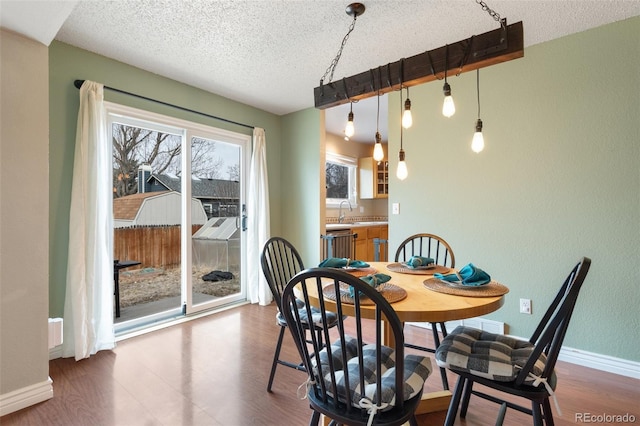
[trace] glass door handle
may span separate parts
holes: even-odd
[[[247,229],[247,219],[248,217],[246,211],[246,204],[243,204],[242,211],[242,231],[246,231]]]

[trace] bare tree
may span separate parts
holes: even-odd
[[[224,160],[218,156],[214,155],[215,151],[215,141],[196,137],[192,138],[191,151],[192,160],[191,164],[192,170],[192,175],[205,178],[218,179],[223,175],[221,171],[224,165]]]
[[[348,198],[348,193],[349,171],[348,167],[336,163],[326,162],[326,198]]]
[[[240,169],[239,164],[232,164],[234,165],[229,165],[227,168],[228,180],[233,181],[239,181],[240,179]]]
[[[145,163],[151,166],[154,174],[173,173],[180,176],[181,136],[158,132],[150,131],[147,137],[139,141],[136,148],[136,156]]]
[[[113,137],[112,141],[113,151],[113,190],[115,198],[135,193],[137,191],[136,182],[136,176],[137,170],[141,162],[136,153],[136,149],[139,144],[148,138],[150,131],[144,129],[119,125],[113,125],[112,132]]]
[[[121,124],[114,124],[112,129],[113,161],[113,184],[114,198],[137,193],[137,172],[140,165],[145,164],[150,165],[154,174],[171,174],[180,177],[182,173],[181,160],[181,136],[134,127]],[[224,163],[223,159],[215,155],[215,141],[199,138],[192,138],[192,175],[207,178],[221,178]]]

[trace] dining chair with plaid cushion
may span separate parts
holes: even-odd
[[[302,259],[296,248],[287,240],[281,237],[272,237],[265,243],[261,257],[261,266],[267,282],[278,307],[278,311],[276,315],[276,323],[280,328],[269,378],[267,390],[271,392],[277,366],[282,365],[299,370],[304,371],[304,364],[300,361],[295,363],[279,358],[285,332],[286,322],[282,314],[281,299],[282,291],[289,280],[304,268]],[[299,311],[306,329],[315,331],[320,340],[322,336],[320,327],[315,324],[319,321],[319,313],[316,309],[306,310],[302,301],[298,300],[296,306]],[[332,327],[336,325],[336,314],[327,312],[327,317],[325,322],[327,327]]]
[[[432,371],[430,358],[424,356],[404,353],[402,324],[392,306],[376,289],[357,277],[340,270],[325,268],[313,268],[299,273],[286,286],[282,295],[282,311],[308,373],[307,381],[301,385],[312,409],[311,424],[317,425],[322,414],[334,421],[330,424],[361,425],[401,425],[408,421],[412,426],[417,426],[414,413],[421,398],[425,381]],[[302,300],[309,315],[313,306],[318,309],[323,322],[328,320],[328,311],[337,313],[337,327],[322,327],[324,341],[333,343],[325,347],[312,334],[310,343],[305,342],[305,325],[298,309],[294,309],[298,300]],[[384,344],[382,329],[391,333],[390,340],[396,343],[394,348]],[[356,297],[341,297],[353,293]],[[349,287],[353,287],[353,292],[349,292]]]
[[[449,426],[453,425],[460,405],[460,417],[465,418],[470,398],[472,394],[502,405],[532,415],[534,425],[554,425],[550,402],[550,398],[555,402],[557,412],[559,408],[554,394],[557,380],[554,369],[580,290],[590,267],[591,260],[584,256],[573,269],[566,279],[529,340],[522,340],[499,334],[491,333],[469,327],[459,326],[445,337],[436,352],[436,362],[441,367],[447,368],[459,376],[447,414],[445,424]],[[473,389],[474,382],[493,389],[529,400],[530,408]]]

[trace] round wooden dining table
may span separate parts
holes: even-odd
[[[399,318],[403,322],[443,322],[459,320],[475,317],[493,312],[500,308],[504,302],[504,295],[491,297],[472,297],[440,293],[426,288],[424,284],[425,280],[433,278],[432,274],[407,273],[391,271],[386,267],[392,262],[368,262],[375,272],[389,275],[391,278],[388,282],[403,289],[406,293],[406,298],[391,303]],[[447,390],[424,393],[422,402],[416,412],[420,413],[447,410],[452,394]],[[394,347],[394,342],[386,340],[391,334],[385,330],[385,344]],[[310,285],[309,294],[312,301],[318,302]],[[343,305],[345,315],[349,315],[348,306]],[[366,317],[366,307],[360,312]],[[371,318],[374,319],[374,310],[371,308]],[[330,303],[325,297],[325,303]]]
[[[391,303],[400,320],[404,322],[445,322],[475,317],[494,312],[504,304],[504,296],[486,297],[472,297],[440,293],[426,288],[424,284],[425,279],[433,278],[433,274],[425,274],[395,272],[387,269],[388,262],[368,262],[372,269],[370,273],[382,273],[391,276],[389,283],[401,288],[406,292],[406,298]],[[317,302],[317,294],[313,294],[313,289],[309,287],[311,300]],[[348,306],[343,305],[346,314],[349,315]],[[374,318],[374,312],[372,308],[370,318]],[[366,307],[362,314],[366,316]]]
[[[391,276],[390,283],[402,288],[406,291],[407,297],[391,304],[402,322],[442,322],[465,319],[484,315],[495,311],[503,305],[505,296],[489,297],[468,297],[441,293],[430,290],[424,286],[424,280],[433,278],[433,274],[414,274],[395,272],[387,269],[388,262],[369,262],[370,266],[378,272]]]

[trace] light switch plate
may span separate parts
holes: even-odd
[[[396,215],[399,214],[400,210],[400,206],[399,203],[393,203],[392,206],[392,214]]]

